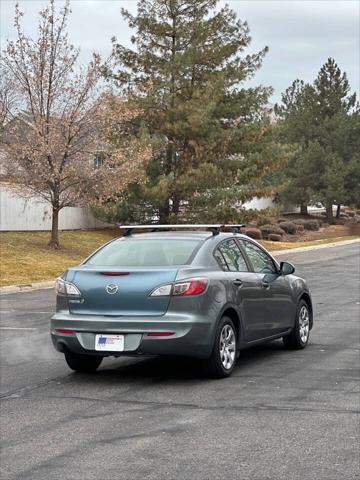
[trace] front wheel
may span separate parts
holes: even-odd
[[[217,329],[212,353],[208,362],[208,368],[212,377],[219,378],[224,378],[230,376],[235,366],[237,357],[237,337],[235,328],[232,320],[228,317],[224,316],[221,320]]]
[[[73,370],[77,372],[84,373],[90,373],[95,372],[101,363],[103,357],[95,355],[78,354],[68,351],[65,354],[65,359],[69,367]]]
[[[293,329],[291,333],[283,338],[283,341],[286,348],[297,349],[301,349],[305,348],[309,340],[310,330],[310,312],[308,304],[303,300],[301,300],[298,305],[297,310],[295,324]]]

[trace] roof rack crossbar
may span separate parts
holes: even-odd
[[[213,236],[218,235],[223,228],[227,228],[232,229],[234,233],[239,233],[241,228],[246,225],[240,224],[149,224],[147,225],[119,225],[119,228],[125,230],[124,236],[128,236],[132,234],[132,231],[136,229],[139,230],[150,230],[154,232],[158,230],[170,230],[193,229],[205,229],[212,232]]]

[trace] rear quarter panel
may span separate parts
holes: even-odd
[[[204,277],[208,279],[209,283],[205,292],[200,295],[191,297],[172,297],[169,305],[168,312],[173,312],[187,314],[192,313],[196,319],[202,318],[211,324],[211,343],[215,335],[217,324],[221,317],[225,309],[230,307],[238,311],[236,300],[235,290],[226,273],[219,269],[196,267],[192,267],[180,269],[177,276],[176,281],[182,280],[187,278],[196,277]],[[239,317],[242,315],[238,312]]]

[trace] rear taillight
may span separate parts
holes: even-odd
[[[58,296],[66,296],[77,297],[81,296],[81,293],[75,285],[69,282],[64,281],[61,277],[60,277],[56,279],[55,284],[55,291]]]
[[[183,281],[172,283],[174,284],[168,284],[162,285],[153,290],[150,296],[154,297],[159,296],[190,296],[199,295],[205,292],[208,284],[208,278],[191,278]]]
[[[207,279],[201,278],[203,279],[191,279],[185,282],[179,282],[174,284],[172,295],[177,296],[184,296],[199,295],[203,293],[206,289],[208,283]]]

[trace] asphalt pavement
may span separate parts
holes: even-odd
[[[280,256],[295,263],[298,274],[307,279],[312,292],[315,312],[315,324],[308,347],[301,351],[288,351],[277,341],[242,352],[238,365],[231,379],[213,380],[204,378],[197,362],[182,359],[142,358],[106,359],[95,375],[74,374],[68,369],[61,354],[53,350],[49,335],[49,321],[54,305],[54,292],[49,290],[0,296],[1,392],[1,479],[20,480],[135,480],[140,479],[173,480],[251,480],[352,480],[360,477],[359,442],[360,395],[359,380],[359,244]]]

